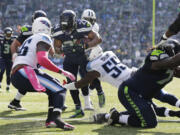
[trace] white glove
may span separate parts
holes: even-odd
[[[71,82],[73,83],[69,83],[62,86],[65,88],[71,90],[77,90],[77,88],[75,86],[75,82]]]

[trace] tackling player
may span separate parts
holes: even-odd
[[[105,81],[109,83],[118,88],[121,84],[121,83],[130,78],[135,74],[137,69],[135,68],[129,69],[126,65],[122,64],[114,53],[110,51],[107,51],[103,53],[101,48],[99,46],[94,48],[93,48],[86,51],[87,54],[89,54],[88,57],[90,61],[87,66],[88,72],[85,78],[82,79],[77,82],[75,82],[68,84],[64,85],[64,87],[68,89],[72,89],[82,87],[87,84],[91,82],[95,77],[98,77],[100,80]],[[154,103],[153,105],[157,115],[160,116],[175,116],[180,117],[180,111],[173,111],[163,107],[157,107]],[[110,118],[109,115],[110,114],[102,113],[94,116],[95,121],[98,123],[107,122],[107,119]],[[163,57],[163,56],[164,55],[160,56]],[[143,82],[142,80],[141,84]],[[152,101],[149,102],[152,103]]]
[[[86,65],[88,62],[84,53],[84,49],[90,47],[95,46],[100,43],[102,41],[100,35],[92,31],[92,27],[90,23],[88,21],[84,20],[80,20],[76,19],[76,14],[74,11],[70,10],[65,10],[60,16],[60,22],[59,27],[57,27],[54,31],[53,37],[56,39],[54,40],[55,46],[55,50],[61,50],[64,54],[65,56],[63,64],[63,68],[68,71],[72,73],[76,76],[77,76],[78,70],[80,67],[84,72],[83,77],[85,76],[86,70]],[[70,118],[83,117],[84,113],[82,109],[80,100],[79,96],[79,92],[76,88],[76,90],[70,90],[71,95],[73,99],[76,109],[75,114]],[[88,86],[84,86],[82,89],[83,94],[87,99],[85,103],[86,105],[85,107],[89,109],[93,109],[90,99],[89,94]],[[88,43],[83,40],[85,38],[91,39]],[[72,81],[71,80],[67,78],[68,83]]]
[[[12,65],[12,60],[11,49],[10,51],[11,44],[16,37],[12,35],[13,33],[13,31],[11,27],[6,27],[4,30],[4,35],[0,36],[0,58],[1,56],[0,61],[0,87],[1,89],[1,84],[3,77],[3,75],[6,69],[6,83],[7,81],[6,91],[9,91],[10,85],[10,73]]]
[[[83,11],[81,18],[82,19],[89,21],[93,27],[93,31],[99,33],[99,26],[96,21],[96,15],[94,11],[90,9],[87,9]],[[105,96],[103,91],[102,88],[100,81],[97,79],[96,79],[90,84],[89,88],[92,89],[96,88],[99,101],[99,107],[103,107],[105,104]],[[80,72],[81,74],[81,70],[80,68]]]
[[[19,95],[16,95],[16,97],[13,101],[19,104],[20,100],[23,97],[20,95],[24,95],[28,92],[45,92],[48,96],[49,101],[48,116],[46,121],[46,125],[48,128],[51,124],[55,124],[58,127],[67,130],[71,130],[75,128],[71,125],[66,123],[61,119],[62,106],[63,108],[66,93],[66,89],[63,88],[58,80],[45,73],[44,73],[37,68],[37,64],[40,63],[39,64],[47,69],[56,73],[61,74],[69,78],[73,81],[76,78],[72,74],[59,68],[51,62],[48,58],[48,53],[51,47],[52,49],[53,47],[53,43],[50,37],[51,31],[51,23],[47,18],[43,17],[38,17],[34,22],[32,26],[32,29],[33,35],[26,39],[22,46],[19,49],[18,54],[14,61],[12,69],[12,75],[11,81],[12,79],[12,84],[18,89]]]

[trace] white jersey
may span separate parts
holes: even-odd
[[[35,34],[31,36],[25,40],[20,48],[19,47],[18,55],[15,59],[14,63],[13,64],[13,69],[16,65],[21,64],[25,64],[30,66],[34,68],[37,68],[37,63],[38,65],[36,53],[37,48],[37,44],[42,41],[43,42],[47,43],[48,44],[52,47],[53,47],[52,41],[50,37],[49,36],[45,34],[39,33],[40,34]]]
[[[99,33],[99,25],[95,22],[92,29],[94,32]]]
[[[103,81],[107,82],[112,85],[118,88],[121,84],[122,82],[126,80],[130,77],[133,70],[125,65],[121,63],[117,56],[111,51],[105,51],[101,56],[96,59],[92,61],[87,64],[87,71],[96,71],[100,73],[100,75],[99,79]]]

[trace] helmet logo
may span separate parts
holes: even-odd
[[[50,28],[50,24],[46,21],[44,20],[40,20],[41,23],[44,24],[49,28]]]

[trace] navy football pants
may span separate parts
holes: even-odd
[[[130,115],[130,117],[128,119],[128,125],[135,127],[152,128],[156,127],[157,123],[156,115],[153,107],[151,103],[151,101],[145,100],[142,96],[135,92],[131,89],[127,88],[129,87],[125,85],[121,85],[119,89],[118,94],[119,99],[122,104],[127,110]]]
[[[12,61],[10,60],[1,59],[0,62],[0,82],[2,82],[4,72],[6,71],[6,79],[7,85],[10,85],[10,74],[12,66]]]

